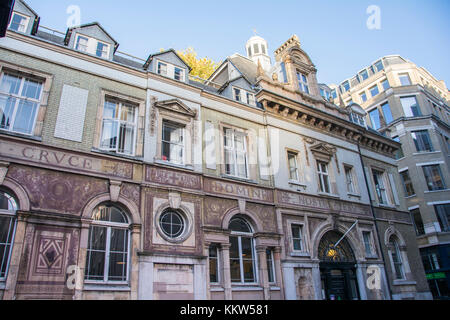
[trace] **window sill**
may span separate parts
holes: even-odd
[[[371,255],[366,255],[365,258],[368,259],[378,259],[378,255],[374,254],[369,254]]]
[[[187,170],[194,171],[194,170],[193,166],[189,165],[178,164],[172,163],[168,161],[160,160],[155,160],[154,163],[157,164],[158,164],[171,167],[176,168]]]
[[[318,195],[331,197],[334,198],[340,199],[340,196],[335,194],[328,193],[322,192],[318,192]]]
[[[256,284],[247,285],[243,284],[239,284],[233,285],[232,283],[232,291],[261,291],[264,289]]]
[[[301,182],[294,180],[290,180],[287,182],[291,185],[300,186],[306,189],[307,187],[307,185]]]
[[[139,160],[143,160],[143,158],[130,155],[122,154],[105,150],[94,148],[92,148],[91,151],[95,153],[104,154],[109,155],[114,157],[118,157],[130,160],[135,160],[133,161]]]
[[[430,193],[443,192],[450,191],[450,189],[442,189],[440,190],[426,191],[424,191],[425,195],[426,193]]]
[[[225,291],[223,287],[219,287],[219,285],[214,283],[215,284],[211,284],[210,291],[213,292],[223,292]]]
[[[292,251],[290,254],[292,257],[310,257],[310,254],[307,252]]]
[[[415,193],[414,195],[404,197],[406,198],[404,199],[408,199],[413,198],[417,196]]]
[[[0,133],[6,135],[14,137],[16,137],[31,140],[39,142],[42,142],[42,137],[32,136],[34,135],[29,135],[18,133],[12,132],[4,129],[0,129]]]
[[[393,281],[393,285],[397,286],[408,285],[416,285],[417,283],[416,281],[412,281],[404,279],[398,279]]]
[[[440,151],[423,151],[421,152],[416,152],[411,155],[415,156],[418,155],[422,155],[437,154],[442,152]]]
[[[361,195],[360,194],[352,193],[348,192],[347,194],[350,198],[351,197],[361,198]]]
[[[242,178],[225,174],[221,174],[221,177],[224,178],[246,183],[257,184],[257,182],[253,180],[245,178]]]
[[[126,284],[122,285],[118,284],[105,284],[89,283],[85,283],[83,289],[85,291],[122,291],[126,292],[127,291],[131,291],[130,285]]]
[[[394,209],[397,207],[394,205],[382,204],[378,203],[378,206],[384,208]]]

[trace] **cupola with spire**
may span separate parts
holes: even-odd
[[[259,62],[263,69],[267,72],[269,72],[272,66],[270,57],[268,54],[268,44],[266,40],[259,36],[255,35],[248,40],[246,46],[247,57],[253,61],[257,66]]]

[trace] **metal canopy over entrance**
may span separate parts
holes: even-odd
[[[320,266],[322,286],[322,295],[325,300],[354,300],[359,299],[358,287],[356,277],[356,260],[353,251],[348,242],[341,233],[334,231],[330,231],[324,235],[319,244],[318,252],[318,256],[320,260]]]

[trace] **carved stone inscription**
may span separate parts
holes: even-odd
[[[217,194],[221,194],[239,197],[254,200],[266,202],[273,202],[273,191],[265,189],[251,186],[228,182],[221,181],[205,178],[204,183],[204,191]]]
[[[35,147],[14,142],[0,141],[0,156],[15,159],[27,161],[59,168],[104,174],[123,178],[132,179],[133,168],[132,164],[117,161],[113,161],[91,157],[69,152],[57,151],[53,149],[42,147]]]
[[[169,185],[174,186],[199,190],[201,189],[201,180],[200,176],[187,173],[164,169],[163,168],[147,167],[146,172],[146,181],[158,183],[165,185]]]

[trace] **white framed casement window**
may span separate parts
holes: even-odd
[[[298,155],[297,153],[290,151],[288,151],[287,154],[288,162],[289,176],[289,180],[297,182],[299,181],[299,172],[297,159]]]
[[[225,174],[236,177],[241,178],[247,179],[249,176],[248,164],[247,141],[247,135],[243,132],[235,129],[229,128],[224,128],[223,137],[224,135],[224,162]]]
[[[309,90],[308,80],[306,75],[300,72],[297,72],[297,78],[299,86],[300,91],[304,92],[308,94],[310,93]]]
[[[162,124],[162,143],[161,160],[169,162],[174,164],[183,165],[185,162],[185,144],[184,140],[185,130],[185,126],[171,121],[164,120]]]
[[[291,229],[292,249],[293,251],[302,252],[304,251],[303,236],[303,225],[299,224],[291,224]]]
[[[356,180],[355,182],[354,168],[350,166],[344,166],[345,176],[346,179],[347,193],[351,194],[355,194],[357,193]]]
[[[249,223],[243,218],[238,216],[231,219],[228,230],[229,229],[231,233],[229,238],[230,244],[230,266],[231,282],[241,284],[252,284],[258,282],[257,263],[253,234],[253,230]]]
[[[266,260],[267,264],[268,280],[269,283],[276,283],[275,268],[274,260],[273,255],[273,250],[269,249],[266,249]]]
[[[9,27],[9,29],[13,30],[18,32],[25,33],[28,27],[29,21],[30,21],[30,17],[19,13],[17,12],[13,12],[10,22]]]
[[[233,98],[235,101],[244,103],[252,106],[256,106],[256,99],[254,94],[243,89],[235,87],[232,88],[233,94]]]
[[[158,60],[154,60],[156,61],[156,73],[173,79],[179,81],[185,81],[185,70],[182,68],[169,63]]]
[[[215,284],[220,283],[220,270],[219,265],[220,267],[219,253],[219,249],[217,245],[213,244],[209,246],[209,269],[210,283]]]
[[[174,79],[178,81],[184,81],[184,70],[180,68],[176,67],[174,67]]]
[[[0,82],[0,129],[27,135],[32,135],[36,121],[40,105],[43,88],[43,82],[32,78],[7,72],[2,72]]]
[[[16,201],[13,196],[6,192],[0,189],[0,282],[5,281],[7,277],[11,254],[15,236],[16,224],[16,211],[19,209]]]
[[[376,85],[370,88],[369,87],[370,94],[371,92],[371,97],[376,97],[379,93],[378,85]]]
[[[162,62],[158,61],[157,66],[157,73],[164,76],[167,76],[167,64]]]
[[[96,56],[101,58],[105,58],[105,59],[109,57],[110,49],[110,45],[94,38],[79,34],[76,34],[75,41],[75,49],[79,51],[88,53]]]
[[[330,185],[329,181],[328,164],[328,163],[321,161],[317,161],[317,171],[319,183],[319,191],[325,193],[331,193]]]
[[[373,176],[373,180],[375,185],[375,189],[378,201],[381,204],[388,204],[388,200],[385,181],[385,173],[381,171],[376,170],[372,170]]]
[[[101,136],[100,149],[107,151],[115,152],[119,154],[131,155],[135,155],[135,146],[137,127],[137,106],[122,101],[109,98],[105,98],[103,113],[102,133]]]
[[[126,215],[120,208],[109,204],[101,205],[94,210],[93,221],[89,230],[85,274],[85,283],[111,284],[128,284],[129,274],[130,231],[129,230],[130,225]]]

